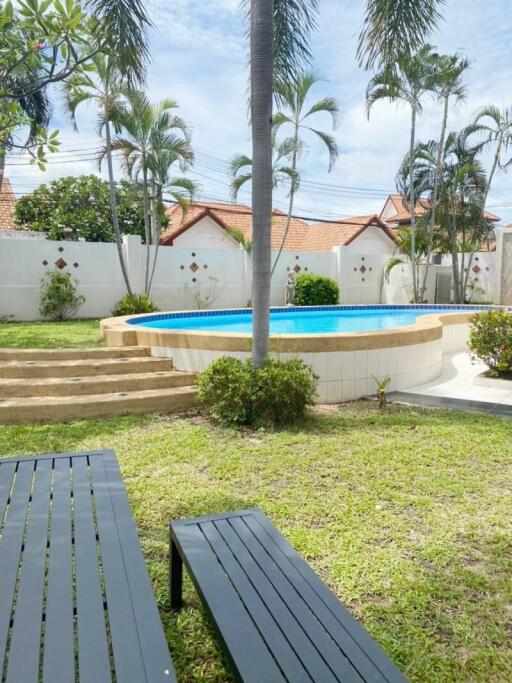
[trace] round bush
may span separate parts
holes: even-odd
[[[309,366],[299,359],[284,361],[269,359],[258,369],[253,369],[251,360],[243,361],[229,356],[215,360],[198,378],[198,400],[208,408],[210,415],[220,422],[229,425],[248,425],[255,426],[291,424],[305,417],[314,402],[317,378]]]
[[[307,306],[336,305],[339,301],[339,287],[336,281],[329,277],[308,273],[298,275],[295,281],[295,290],[294,303],[298,306]]]
[[[473,353],[487,364],[490,376],[512,375],[512,315],[504,310],[495,310],[475,314],[472,321],[468,346]]]
[[[56,321],[63,321],[74,317],[80,307],[85,301],[85,297],[77,292],[78,281],[71,276],[69,272],[54,269],[46,273],[41,280],[40,299],[40,306],[39,310],[43,317]]]
[[[156,312],[159,310],[150,298],[147,295],[127,294],[116,304],[112,312],[112,316],[121,316]]]

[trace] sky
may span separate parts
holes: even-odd
[[[155,27],[150,34],[152,61],[148,70],[148,92],[153,101],[171,97],[179,103],[181,114],[191,126],[196,162],[188,175],[200,184],[198,199],[230,201],[228,163],[234,154],[250,152],[250,132],[247,113],[248,84],[246,22],[239,0],[150,0],[147,5]],[[410,113],[406,106],[387,102],[376,103],[368,120],[365,107],[365,90],[371,74],[357,67],[355,49],[366,3],[362,0],[321,0],[318,27],[311,39],[312,68],[322,80],[312,90],[312,101],[327,95],[337,98],[341,109],[339,126],[334,132],[340,152],[335,168],[329,174],[327,152],[313,136],[305,138],[306,150],[300,168],[303,184],[296,198],[295,213],[313,220],[379,213],[387,195],[395,190],[395,174],[408,147]],[[447,0],[442,12],[444,19],[429,40],[442,52],[464,54],[472,63],[466,78],[467,100],[451,107],[448,125],[450,130],[457,130],[468,124],[478,109],[488,103],[502,107],[512,105],[512,60],[508,58],[512,35],[510,0]],[[78,114],[79,132],[74,131],[58,102],[58,93],[52,92],[54,104],[52,127],[60,130],[61,152],[50,157],[44,174],[22,157],[10,158],[6,169],[17,196],[35,189],[38,184],[62,176],[99,172],[92,155],[101,143],[95,131],[94,106],[85,106]],[[512,221],[511,173],[500,172],[491,189],[487,208],[507,222]],[[418,127],[418,140],[425,141],[438,136],[441,120],[441,107],[434,99],[426,98]],[[287,203],[286,189],[275,191],[274,205],[285,210]],[[330,119],[319,114],[314,125],[323,130],[329,130]],[[239,194],[239,202],[250,203],[250,185]],[[490,150],[482,159],[489,166],[491,158]],[[116,175],[121,178],[122,170],[117,166]]]

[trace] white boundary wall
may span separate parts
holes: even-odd
[[[87,298],[79,313],[80,317],[109,317],[114,304],[126,293],[115,244],[21,239],[0,240],[0,314],[11,315],[17,320],[39,320],[39,290],[42,276],[61,259],[65,262],[64,270],[69,271],[79,282],[79,291]],[[185,247],[160,247],[151,296],[161,310],[181,310],[203,308],[245,307],[251,299],[251,258],[241,248],[221,249]],[[337,247],[327,252],[283,252],[272,280],[271,305],[283,305],[286,281],[290,272],[310,272],[332,277],[340,284],[340,304],[410,303],[410,272],[407,266],[396,266],[387,282],[382,275],[392,253],[384,249],[378,253],[373,243],[357,245],[356,241],[350,246]],[[133,290],[138,293],[144,291],[145,256],[146,251],[138,236],[125,236],[123,245]],[[478,255],[479,272],[486,300],[497,300],[496,253]],[[427,291],[428,302],[435,302],[435,278],[438,271],[450,271],[449,265],[430,267]],[[368,246],[368,253],[362,251],[363,246]]]

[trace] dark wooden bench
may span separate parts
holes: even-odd
[[[114,451],[0,459],[0,679],[6,683],[104,683],[153,683],[177,681]]]
[[[364,681],[402,683],[406,680],[393,663],[258,508],[171,523],[171,560],[170,585],[171,607],[178,609],[182,606],[182,567],[184,563],[211,619],[237,681],[267,683],[313,681],[317,683]]]

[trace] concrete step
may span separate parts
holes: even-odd
[[[195,405],[196,388],[190,386],[161,389],[76,396],[37,397],[25,398],[11,398],[0,400],[0,424],[14,424],[44,422],[60,422],[78,419],[101,418],[135,414],[170,413],[188,409]]]
[[[121,347],[101,347],[69,349],[26,349],[0,348],[0,361],[54,361],[96,359],[112,358],[143,357],[150,356],[150,351],[148,347],[142,347],[136,346],[128,347],[119,346]]]
[[[196,374],[187,372],[171,371],[162,371],[160,372],[148,372],[128,374],[120,374],[77,377],[25,378],[6,378],[0,379],[0,398],[17,397],[58,396],[82,396],[88,394],[96,394],[168,388],[182,386],[190,386],[195,384]]]
[[[93,359],[50,361],[46,360],[40,361],[35,360],[17,361],[0,361],[0,378],[32,378],[71,377],[80,378],[86,376],[156,372],[172,370],[172,360],[167,358],[146,357]]]

